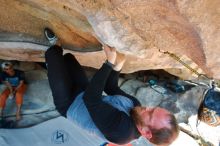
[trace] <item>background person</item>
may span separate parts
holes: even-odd
[[[0,114],[3,118],[3,115],[4,109],[6,105],[6,101],[8,97],[12,99],[13,98],[17,99],[16,100],[17,109],[16,114],[16,120],[20,120],[21,118],[21,108],[23,101],[23,96],[26,90],[26,85],[24,81],[24,72],[13,68],[13,64],[11,62],[5,61],[7,62],[3,62],[1,66],[3,71],[1,75],[2,80],[5,85],[6,85],[6,89],[4,90],[0,96]]]

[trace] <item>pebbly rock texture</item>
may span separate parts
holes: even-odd
[[[159,51],[168,51],[177,55],[188,64],[201,73],[205,73],[215,78],[220,79],[219,75],[220,61],[218,56],[220,52],[219,46],[220,40],[220,22],[220,0],[196,0],[192,1],[188,0],[171,0],[167,1],[159,0],[67,0],[63,1],[31,0],[2,0],[0,7],[0,50],[0,59],[13,59],[31,61],[44,61],[43,54],[49,44],[43,34],[43,28],[48,27],[52,28],[61,41],[63,46],[67,51],[77,55],[77,57],[83,65],[98,68],[105,59],[103,52],[101,49],[101,43],[105,43],[113,47],[116,47],[118,51],[127,54],[127,60],[122,71],[128,73],[140,70],[159,69],[165,69],[169,72],[178,76],[189,79],[195,75],[174,59]]]

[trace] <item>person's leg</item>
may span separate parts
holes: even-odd
[[[6,101],[10,93],[10,91],[7,87],[2,93],[0,97],[0,117],[3,117],[3,114],[6,103]]]
[[[69,99],[73,101],[73,98],[79,94],[81,92],[85,90],[89,82],[87,77],[86,76],[86,75],[82,67],[73,55],[69,53],[65,54],[64,56],[66,64],[66,67],[71,75],[71,79],[73,83],[73,88],[74,96]]]
[[[24,84],[18,88],[15,94],[16,100],[17,109],[16,114],[16,119],[17,121],[21,119],[21,106],[23,102],[23,96],[25,93],[27,86]]]
[[[16,121],[22,120],[21,119],[21,104],[17,104],[16,117]]]
[[[61,47],[56,45],[51,47],[46,51],[45,56],[48,72],[48,77],[50,88],[51,88],[55,106],[56,106],[56,108],[61,115],[66,117],[66,112],[68,109],[71,103],[69,102],[69,98],[72,97],[73,93],[72,88],[72,83],[69,72],[68,71],[66,67],[65,62],[63,55],[63,51]]]
[[[3,119],[3,113],[4,109],[2,108],[0,108],[0,121],[4,120]],[[0,124],[1,124],[1,123],[0,122]]]

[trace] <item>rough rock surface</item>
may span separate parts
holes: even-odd
[[[0,8],[0,41],[1,47],[0,58],[5,59],[14,59],[32,61],[44,61],[43,54],[44,50],[38,48],[48,48],[31,43],[36,43],[42,45],[48,45],[42,31],[44,27],[51,27],[60,39],[64,48],[71,52],[78,51],[77,55],[80,59],[83,65],[98,68],[104,59],[103,52],[97,50],[101,50],[101,43],[103,42],[109,45],[117,48],[117,50],[128,55],[126,64],[122,72],[132,72],[140,70],[157,69],[166,69],[170,72],[184,78],[190,78],[191,72],[189,71],[178,62],[174,60],[167,55],[159,52],[159,50],[172,52],[183,58],[185,62],[201,72],[200,68],[206,73],[215,78],[220,78],[219,71],[219,66],[220,62],[219,57],[220,29],[219,31],[220,23],[220,0],[197,0],[193,1],[187,0],[171,0],[167,1],[159,0],[69,0],[62,1],[32,0],[22,0],[18,1],[8,0],[2,0]],[[20,42],[28,42],[32,44],[25,44]],[[18,43],[11,44],[11,41]],[[14,52],[19,52],[16,56]]]

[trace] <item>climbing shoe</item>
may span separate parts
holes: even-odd
[[[49,28],[45,28],[44,31],[45,36],[47,40],[48,40],[51,45],[55,45],[58,39],[57,38],[54,32]]]

